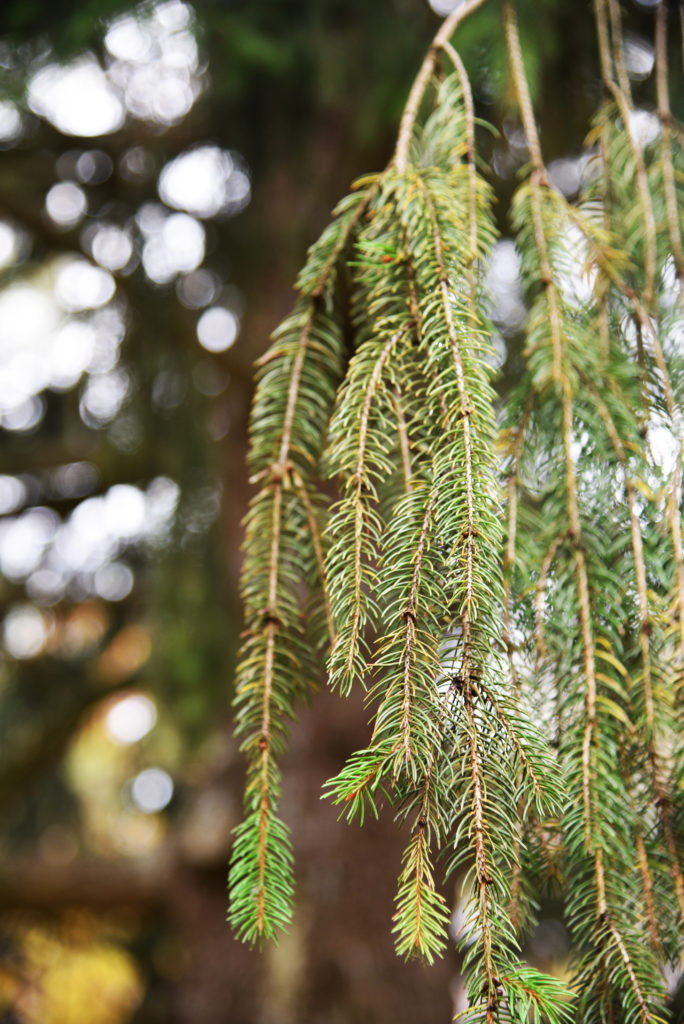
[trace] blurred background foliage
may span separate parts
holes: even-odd
[[[459,993],[455,957],[430,970],[395,961],[387,926],[393,891],[383,866],[402,844],[380,824],[353,835],[318,798],[319,787],[363,736],[366,715],[354,701],[334,710],[322,692],[296,728],[286,770],[285,814],[294,827],[301,876],[298,918],[289,937],[261,958],[236,944],[225,925],[225,866],[239,809],[242,768],[230,730],[231,672],[241,625],[236,593],[241,519],[249,490],[244,465],[252,364],[291,301],[290,286],[304,253],[353,177],[387,163],[408,86],[449,0],[269,0],[163,0],[136,5],[127,0],[5,0],[0,9],[0,901],[0,1024],[316,1022],[448,1020]],[[586,158],[581,149],[601,93],[589,2],[520,0],[523,40],[547,157],[558,188],[576,194]],[[511,118],[497,3],[489,3],[464,26],[457,42],[472,76],[479,113],[495,130],[481,129],[502,236],[490,272],[494,318],[500,331],[501,390],[515,377],[523,310],[517,256],[508,236],[508,203],[526,152]],[[631,78],[643,110],[653,109],[652,4],[631,0],[626,5]],[[549,903],[529,953],[545,969],[565,970],[568,938]]]

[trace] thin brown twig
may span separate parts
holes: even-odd
[[[635,840],[642,883],[649,925],[649,932],[653,949],[662,957],[662,951],[653,897],[653,882],[643,836],[640,825],[638,825]]]
[[[538,666],[546,654],[544,634],[544,601],[548,576],[559,548],[568,538],[566,531],[555,538],[549,546],[543,560],[535,592],[535,632],[536,662]]]
[[[619,0],[607,0],[609,13],[613,45],[613,56],[617,79],[620,89],[629,105],[632,106],[631,86],[624,56],[624,45],[622,29],[622,18],[619,4]]]
[[[594,0],[594,8],[598,42],[599,46],[599,53],[602,76],[604,83],[612,79],[612,62],[607,19],[603,0]]]
[[[423,97],[435,69],[439,50],[451,37],[461,23],[476,10],[484,4],[487,0],[466,0],[454,12],[445,19],[435,36],[413,84],[402,115],[393,162],[400,174],[405,173],[408,161],[408,153],[413,130]]]
[[[477,188],[477,178],[475,140],[475,118],[472,91],[465,67],[460,56],[448,40],[440,44],[452,63],[457,74],[463,95],[466,125],[466,133],[467,161],[469,181],[469,243],[470,249],[467,271],[471,306],[474,307],[476,292],[476,278],[475,269],[478,251]]]
[[[403,613],[405,628],[405,645],[402,657],[404,670],[403,681],[403,697],[401,717],[401,727],[405,760],[408,764],[412,759],[411,730],[411,711],[413,688],[411,677],[415,656],[417,597],[430,525],[434,512],[436,499],[432,493],[425,510],[415,557],[411,585],[406,607]]]
[[[530,418],[532,401],[531,395],[527,400],[521,421],[515,429],[508,480],[508,522],[506,546],[503,568],[503,596],[504,630],[502,639],[506,645],[509,664],[514,690],[517,690],[517,675],[513,659],[513,643],[512,639],[513,625],[512,594],[512,580],[516,557],[519,469],[524,446],[525,432]]]
[[[494,1024],[496,1017],[497,989],[492,947],[488,888],[491,882],[487,851],[483,781],[481,775],[481,766],[476,723],[473,706],[471,683],[467,682],[464,692],[464,701],[468,724],[468,735],[472,789],[472,802],[474,818],[474,836],[476,871],[479,894],[480,922],[486,983],[486,988],[483,994],[486,1000],[486,1024]]]
[[[295,470],[293,477],[297,493],[305,509],[321,586],[321,593],[324,604],[325,614],[330,644],[335,644],[336,634],[325,573],[323,547],[321,532],[312,501],[304,482]]]
[[[655,31],[655,54],[656,88],[658,112],[662,125],[662,133],[660,143],[668,232],[680,291],[680,300],[684,308],[684,253],[682,247],[682,238],[677,199],[675,175],[672,152],[672,115],[670,107],[668,81],[667,44],[667,5],[661,0],[656,10]]]
[[[620,88],[612,80],[608,86],[622,118],[635,165],[635,180],[639,197],[644,233],[644,272],[645,282],[643,294],[644,305],[649,309],[655,296],[656,256],[656,246],[657,230],[642,148],[635,135],[633,125],[633,110]]]
[[[397,426],[401,459],[402,469],[404,477],[404,488],[407,493],[413,489],[413,474],[411,462],[411,449],[406,420],[402,404],[402,399],[401,392],[396,387],[392,396],[392,402],[394,406],[397,419]]]
[[[594,0],[594,8],[600,47],[602,74],[605,88],[613,98],[621,116],[635,165],[635,178],[639,198],[644,231],[645,250],[644,255],[644,272],[645,276],[644,303],[648,309],[653,301],[655,290],[656,254],[656,225],[642,148],[634,134],[632,116],[634,112],[630,84],[624,61],[620,9],[615,0]],[[606,13],[606,2],[609,10],[613,41],[612,51],[618,81],[613,80],[610,63],[604,51],[607,36]]]

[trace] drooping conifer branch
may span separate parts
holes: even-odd
[[[661,160],[667,229],[679,292],[681,313],[684,317],[684,255],[680,219],[680,204],[677,197],[676,180],[673,159],[673,119],[669,100],[667,46],[667,5],[661,0],[656,9],[655,18],[655,64],[657,104],[662,127],[659,151]],[[678,439],[678,456],[673,482],[669,511],[676,565],[679,615],[680,643],[679,653],[680,669],[684,666],[684,549],[681,532],[681,497],[682,467],[684,460],[684,428],[674,400],[673,391],[662,350],[658,344],[656,357],[666,390],[666,398],[669,414]]]
[[[403,856],[403,869],[399,876],[395,903],[394,928],[397,953],[406,957],[418,955],[430,963],[444,952],[450,915],[446,902],[435,886],[430,855],[433,840],[438,840],[443,830],[443,814],[436,791],[435,776],[437,769],[434,758],[426,771],[419,788],[413,793],[402,813],[402,818],[414,813],[412,835]]]
[[[388,337],[371,337],[355,356],[338,415],[331,423],[331,448],[329,464],[332,471],[352,470],[346,486],[348,494],[337,507],[330,525],[331,541],[327,573],[330,580],[333,614],[338,626],[337,639],[330,657],[329,670],[331,685],[338,686],[343,694],[348,694],[355,680],[364,681],[365,662],[363,633],[368,619],[369,603],[365,588],[373,586],[372,559],[379,546],[381,524],[374,506],[377,501],[374,477],[388,470],[384,443],[373,433],[374,446],[369,450],[369,430],[371,413],[382,389],[385,393],[385,403],[391,404],[392,391],[389,385],[388,365],[395,350],[406,337],[406,328],[400,328]],[[354,541],[349,543],[350,531]]]
[[[475,266],[491,245],[492,232],[485,218],[487,195],[468,165],[468,107],[458,75],[439,86],[441,104],[414,141],[406,175],[387,174],[386,186],[361,250],[366,256],[359,272],[373,285],[362,307],[370,311],[369,342],[378,347],[388,330],[407,324],[426,365],[413,378],[435,412],[421,419],[411,490],[396,502],[380,541],[384,554],[373,575],[374,598],[388,627],[377,643],[373,664],[379,679],[368,696],[378,709],[370,747],[354,755],[329,788],[351,817],[376,809],[375,794],[384,778],[402,805],[401,816],[416,815],[399,882],[395,931],[399,952],[436,956],[443,947],[446,909],[434,886],[429,854],[432,840],[443,844],[463,812],[462,838],[452,860],[462,864],[486,839],[476,828],[476,818],[487,813],[483,771],[489,788],[505,793],[493,780],[504,755],[515,773],[531,765],[515,716],[506,708],[493,652],[500,639],[501,574],[497,562],[501,536],[495,477],[493,398],[484,367],[487,347],[475,283]],[[495,869],[496,886],[486,895],[491,952],[479,944],[471,962],[470,990],[476,1007],[495,948],[501,970],[519,971],[508,950],[507,888],[502,871]],[[473,805],[472,761],[454,776],[450,761],[469,736],[463,690],[493,672],[488,699],[481,696],[486,739],[477,739],[479,802]],[[500,811],[489,857],[510,865],[515,859],[516,818],[520,807],[516,794],[505,794],[510,827],[500,826]],[[445,630],[447,644],[453,648],[450,632],[457,631],[448,703],[442,693],[439,645]],[[541,804],[547,804],[554,774],[547,762],[541,772],[547,780]],[[452,596],[448,614],[443,611],[445,580]],[[526,770],[522,772],[531,797],[538,797]],[[382,415],[372,425],[372,436],[386,420]],[[498,735],[498,754],[488,748],[494,735]],[[481,909],[479,896],[471,910],[478,920]],[[372,380],[373,368],[369,364],[364,379]]]
[[[640,336],[649,344],[658,372],[654,390],[663,389],[668,418],[677,442],[678,450],[667,503],[667,516],[673,545],[676,605],[679,631],[678,660],[680,671],[684,663],[684,547],[681,528],[681,485],[684,456],[684,427],[678,402],[675,398],[670,372],[660,339],[657,312],[652,306],[655,293],[655,278],[657,267],[657,235],[654,204],[642,147],[632,130],[634,110],[622,50],[621,16],[619,6],[614,0],[609,0],[614,56],[620,84],[616,85],[609,72],[604,69],[604,82],[616,101],[623,123],[633,164],[644,236],[644,273],[645,285],[641,296],[633,289],[620,282],[619,286],[633,308]],[[660,4],[656,13],[656,92],[662,130],[659,146],[662,171],[662,185],[658,183],[664,194],[664,216],[679,288],[682,314],[684,310],[682,279],[677,269],[677,252],[681,253],[681,239],[672,156],[673,119],[670,112],[667,79],[666,5]],[[597,25],[606,25],[605,0],[594,0]],[[610,177],[613,162],[612,147],[607,144],[605,151]]]
[[[504,0],[504,14],[506,38],[514,85],[534,170],[529,189],[529,199],[540,278],[545,290],[549,322],[549,338],[553,353],[553,379],[560,387],[562,412],[562,441],[565,464],[565,494],[567,505],[568,534],[575,548],[575,566],[586,688],[586,719],[582,758],[583,783],[582,787],[585,810],[585,837],[588,851],[594,848],[594,812],[591,792],[592,754],[596,713],[596,682],[594,660],[594,642],[590,608],[588,576],[583,547],[577,495],[577,484],[573,452],[573,402],[571,386],[564,358],[560,308],[557,287],[550,263],[541,194],[541,189],[548,189],[548,176],[544,166],[523,65],[519,37],[512,0]]]
[[[477,282],[476,265],[478,254],[478,194],[475,146],[475,112],[471,86],[461,57],[449,41],[445,40],[440,44],[454,66],[463,98],[465,130],[466,155],[468,171],[468,234],[470,246],[467,274],[471,304],[471,311],[475,316],[474,323],[478,323],[475,310]]]
[[[554,859],[549,853],[548,824],[542,822],[545,794],[534,768],[530,766],[526,748],[515,726],[515,709],[524,702],[524,690],[529,691],[534,681],[522,678],[525,672],[520,655],[519,628],[516,624],[514,582],[514,576],[517,566],[518,508],[520,484],[520,470],[527,429],[530,422],[534,395],[528,394],[524,402],[521,418],[514,427],[504,432],[506,462],[507,526],[503,564],[503,629],[502,640],[505,647],[511,691],[507,707],[503,709],[494,694],[479,682],[478,688],[483,689],[512,743],[518,751],[518,765],[515,788],[519,794],[517,835],[515,840],[510,897],[509,916],[516,935],[521,935],[534,920],[534,903],[533,886],[535,879],[530,879],[532,859],[536,857],[546,877],[551,877],[549,866]],[[524,782],[524,774],[529,771],[539,805],[532,806]],[[537,629],[541,643],[543,628],[540,621]]]
[[[399,954],[431,960],[445,949],[450,908],[439,892],[432,861],[440,849],[448,852],[447,872],[463,873],[469,948],[464,953],[469,1009],[458,1018],[475,1024],[567,1020],[566,994],[557,983],[520,963],[515,937],[529,921],[539,875],[557,873],[553,816],[563,805],[563,851],[569,882],[568,914],[581,957],[577,985],[582,1023],[657,1020],[663,992],[660,958],[674,955],[673,912],[666,907],[675,891],[681,901],[673,781],[679,771],[668,695],[679,670],[671,657],[669,573],[684,654],[684,560],[681,551],[680,493],[681,430],[677,376],[661,329],[658,280],[677,235],[670,221],[678,200],[676,175],[667,201],[659,206],[657,174],[633,130],[633,109],[616,0],[594,0],[603,79],[609,96],[596,131],[611,202],[572,206],[549,186],[523,66],[513,0],[501,0],[513,83],[531,158],[532,175],[517,193],[514,215],[530,302],[528,373],[511,403],[503,470],[495,445],[496,401],[487,364],[493,360],[481,275],[494,241],[489,189],[477,171],[474,100],[460,56],[449,41],[455,26],[485,1],[467,0],[440,27],[407,100],[394,158],[381,176],[365,181],[365,199],[348,199],[297,282],[302,297],[264,363],[253,423],[254,469],[261,485],[246,524],[250,562],[243,579],[248,626],[236,700],[248,759],[247,817],[236,838],[231,877],[233,919],[241,935],[258,940],[288,921],[292,873],[287,833],[276,815],[280,780],[276,761],[296,696],[316,677],[300,609],[304,594],[325,577],[314,636],[333,635],[330,682],[345,692],[356,682],[366,683],[374,720],[367,747],[354,753],[326,789],[350,820],[388,805],[412,827],[398,879],[393,930]],[[673,558],[650,569],[651,551],[660,540],[661,481],[647,466],[641,434],[651,415],[666,417],[680,441],[680,459],[665,487]],[[655,29],[660,120],[670,121],[662,10]],[[564,782],[524,704],[529,700],[547,720],[567,774]],[[340,488],[326,529],[326,504],[317,485],[322,469]],[[594,287],[591,297],[573,295],[570,278],[582,260]],[[638,368],[622,323],[627,312],[637,327]],[[616,168],[629,168],[635,187],[619,189]],[[334,281],[344,273],[344,310]]]
[[[334,280],[341,256],[369,200],[361,193],[341,204],[338,218],[313,250],[298,282],[301,296],[293,313],[275,335],[273,346],[261,361],[261,376],[253,409],[251,461],[260,490],[251,503],[246,522],[246,560],[242,580],[246,630],[236,687],[236,704],[240,717],[238,729],[249,762],[245,795],[246,818],[236,832],[230,875],[231,919],[238,933],[252,942],[269,938],[290,919],[293,887],[292,861],[286,827],[276,816],[281,782],[276,760],[286,741],[286,721],[307,674],[315,680],[315,669],[307,668],[308,653],[303,638],[299,588],[319,576],[322,550],[309,483],[315,476],[333,396],[343,370],[344,346],[342,330],[334,311]]]
[[[399,613],[403,625],[399,630],[399,643],[402,648],[399,663],[401,670],[400,686],[401,694],[400,727],[401,747],[395,776],[400,765],[402,769],[427,773],[430,762],[429,752],[427,761],[421,764],[422,760],[417,754],[417,745],[423,741],[423,737],[430,739],[431,721],[429,714],[424,723],[416,719],[416,691],[416,648],[420,643],[420,632],[424,632],[421,617],[427,610],[419,604],[426,549],[429,540],[434,517],[435,497],[431,494],[427,501],[416,544],[411,578],[405,606]],[[386,696],[376,715],[374,730],[374,738],[381,734],[393,697],[392,667],[397,664],[391,637],[379,650],[376,660],[377,667],[387,663],[390,681],[386,688]],[[434,679],[436,667],[433,662],[432,671],[426,679],[428,699],[435,696]],[[397,540],[400,533],[400,525],[394,516],[391,545]],[[390,547],[386,561],[392,565],[392,547]],[[437,653],[434,649],[430,654],[428,666]]]
[[[494,780],[504,749],[517,770],[518,750],[492,704],[481,693],[482,708],[476,717],[471,703],[488,675],[493,672],[491,694],[499,685],[492,643],[501,644],[501,572],[490,556],[501,548],[501,529],[494,478],[493,419],[485,401],[489,394],[480,354],[482,313],[475,307],[476,291],[468,285],[472,264],[472,241],[459,225],[469,223],[473,179],[467,166],[455,167],[450,176],[452,204],[460,199],[461,216],[448,215],[443,183],[428,171],[410,175],[397,204],[405,226],[408,250],[420,294],[421,342],[425,347],[430,381],[428,396],[433,401],[438,432],[432,442],[438,452],[434,476],[437,495],[438,528],[447,551],[452,551],[451,588],[455,596],[451,620],[458,636],[449,655],[449,699],[445,713],[445,729],[456,730],[448,748],[454,758],[465,740],[472,755],[454,776],[449,803],[460,811],[451,868],[464,863],[471,853],[475,864],[475,897],[468,913],[480,937],[467,957],[473,1020],[495,1020],[507,1005],[507,993],[495,979],[510,969],[511,977],[520,969],[509,951],[511,925],[506,914],[509,887],[495,861],[510,867],[514,860],[518,804],[514,794],[506,794],[505,827],[498,811],[496,828],[487,823],[492,791],[504,796]],[[475,235],[476,257],[490,244],[486,232],[482,241]],[[483,225],[480,189],[475,190],[479,226]],[[494,754],[490,736],[500,732],[498,755]],[[461,277],[466,285],[465,290],[456,283]],[[484,726],[486,739],[479,738]]]
[[[538,300],[530,335],[529,351],[534,352],[536,385],[548,387],[548,402],[556,398],[559,404],[560,445],[563,461],[563,504],[573,571],[584,694],[584,717],[570,732],[566,745],[571,781],[577,780],[581,807],[582,843],[576,831],[580,823],[576,814],[567,815],[568,856],[575,870],[583,872],[576,882],[582,894],[571,900],[569,911],[577,936],[589,944],[585,948],[587,965],[597,956],[608,961],[617,953],[625,978],[625,998],[633,1001],[643,1021],[653,1020],[643,994],[643,985],[633,964],[636,946],[629,947],[624,908],[611,897],[605,871],[603,850],[610,809],[603,749],[610,743],[617,723],[606,718],[606,708],[617,714],[600,690],[596,656],[609,657],[616,663],[609,640],[600,636],[605,629],[599,614],[590,572],[605,571],[596,560],[596,548],[582,524],[575,447],[576,394],[578,369],[576,352],[580,351],[576,322],[569,316],[559,288],[551,254],[551,246],[562,251],[562,243],[554,237],[560,218],[549,218],[548,183],[530,103],[512,0],[504,0],[504,21],[511,73],[534,170],[525,194],[518,201],[518,226],[529,216],[528,236],[535,253],[528,270],[543,287],[542,300]],[[549,375],[545,386],[539,369],[544,345],[548,345]],[[584,996],[593,985],[588,965],[578,978]],[[592,909],[587,905],[586,872],[590,870],[594,920],[591,924]],[[654,985],[652,962],[646,962],[640,952],[643,967],[651,972],[650,985]],[[614,948],[612,954],[606,949],[606,938]],[[618,722],[625,714],[620,708]]]
[[[591,381],[584,379],[584,385],[598,411],[616,455],[623,477],[629,515],[633,567],[636,583],[639,618],[639,644],[641,659],[640,683],[644,692],[644,727],[641,736],[647,755],[652,803],[658,818],[669,857],[669,871],[672,877],[680,914],[684,922],[684,881],[671,819],[671,796],[668,789],[659,746],[659,724],[664,720],[672,720],[672,699],[665,686],[658,687],[661,704],[665,698],[667,707],[661,709],[660,722],[656,722],[656,699],[654,691],[654,675],[656,668],[653,663],[651,638],[655,619],[648,593],[647,572],[641,523],[635,485],[630,473],[628,455],[608,406],[595,389]],[[638,811],[634,808],[634,819],[636,823],[636,840],[652,934],[655,917],[652,894],[653,886]],[[624,394],[616,395],[621,408],[628,408],[630,403]],[[661,953],[659,939],[653,947]]]
[[[461,608],[462,652],[461,674],[469,684],[472,667],[472,629],[474,614],[474,569],[476,528],[474,503],[473,454],[471,431],[471,419],[474,409],[467,390],[460,344],[453,318],[449,281],[444,263],[442,244],[431,197],[420,178],[417,187],[422,191],[431,231],[441,303],[452,366],[456,381],[459,403],[458,413],[450,412],[460,417],[463,443],[465,487],[465,524],[461,536],[465,539],[464,550],[465,569],[463,586],[464,594]]]

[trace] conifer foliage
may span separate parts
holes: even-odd
[[[293,866],[287,826],[278,816],[280,756],[298,699],[315,686],[327,657],[328,682],[343,695],[361,686],[374,716],[368,741],[326,785],[326,794],[350,821],[387,811],[411,827],[398,879],[393,928],[398,954],[432,960],[447,948],[451,910],[436,879],[457,877],[466,900],[464,958],[470,1008],[458,1018],[472,1022],[658,1022],[665,1012],[665,964],[679,962],[684,914],[684,752],[681,735],[684,646],[684,556],[681,532],[684,273],[682,234],[683,134],[668,104],[668,7],[661,1],[653,12],[659,130],[647,145],[639,133],[625,66],[618,0],[593,0],[604,97],[587,143],[594,172],[574,204],[550,186],[526,79],[513,0],[499,0],[511,85],[530,158],[511,207],[528,305],[525,373],[503,409],[492,383],[493,345],[483,278],[495,239],[489,186],[477,158],[473,99],[464,66],[451,41],[460,22],[488,0],[464,0],[438,32],[407,101],[393,158],[383,173],[359,180],[310,254],[297,282],[299,298],[261,363],[252,421],[252,467],[258,490],[247,517],[243,587],[247,626],[237,682],[237,727],[248,762],[244,820],[236,832],[229,884],[231,921],[240,936],[254,943],[273,937],[292,918]],[[534,919],[535,897],[552,878],[561,878],[577,961],[571,987],[532,969],[519,958],[520,940]],[[329,506],[330,480],[338,498]]]

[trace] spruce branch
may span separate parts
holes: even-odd
[[[582,522],[579,503],[580,485],[574,452],[575,426],[578,417],[577,390],[579,342],[575,317],[571,317],[556,281],[553,252],[561,253],[563,247],[556,235],[559,219],[549,217],[548,178],[543,162],[523,67],[517,25],[512,0],[504,0],[504,27],[513,83],[532,161],[532,176],[517,202],[517,225],[529,233],[528,274],[544,288],[534,310],[528,352],[534,353],[535,367],[541,368],[544,349],[548,349],[548,377],[536,370],[537,387],[549,388],[547,401],[559,401],[563,501],[574,584],[584,702],[583,720],[577,720],[566,741],[571,786],[577,784],[579,808],[566,816],[568,855],[577,890],[568,910],[578,936],[585,940],[585,964],[594,963],[595,956],[619,960],[624,996],[644,1021],[653,1019],[643,992],[663,989],[655,981],[653,961],[639,953],[641,968],[635,967],[636,945],[626,939],[629,918],[614,898],[605,873],[604,854],[606,828],[610,814],[607,798],[611,781],[604,758],[612,736],[618,735],[621,721],[631,728],[626,712],[601,692],[596,660],[611,651],[612,643],[606,639],[607,650],[602,650],[604,626],[598,613],[598,604],[593,577],[599,569],[593,539]],[[596,992],[587,967],[578,975],[585,1007],[588,989]],[[653,280],[654,248],[647,253],[647,282]],[[594,924],[588,907],[583,904],[593,889]],[[559,549],[555,540],[548,551],[554,556]],[[541,575],[547,575],[551,565],[546,562]],[[599,571],[608,577],[607,566]]]
[[[518,30],[512,0],[504,0],[503,8],[505,33],[514,85],[534,171],[529,187],[529,200],[540,279],[545,289],[549,324],[549,337],[553,354],[553,381],[560,386],[562,411],[562,439],[565,467],[566,506],[569,535],[576,549],[575,567],[586,685],[586,722],[582,756],[583,770],[583,798],[585,809],[585,833],[587,849],[593,850],[593,813],[590,778],[596,711],[596,686],[594,656],[594,642],[591,619],[587,569],[582,544],[582,535],[577,497],[577,484],[573,453],[573,403],[571,386],[564,354],[560,304],[550,260],[544,218],[542,190],[548,190],[548,176],[544,165],[523,64]]]
[[[674,397],[671,375],[659,336],[659,329],[651,308],[655,292],[655,277],[657,266],[657,227],[654,212],[654,202],[642,148],[632,129],[634,109],[622,52],[621,16],[619,6],[614,0],[608,0],[613,38],[613,50],[620,86],[616,85],[602,59],[605,86],[614,98],[624,126],[634,170],[644,237],[644,287],[642,296],[621,281],[619,286],[634,309],[641,336],[647,341],[653,354],[658,372],[655,390],[663,389],[668,418],[677,441],[678,451],[667,506],[667,515],[674,549],[675,587],[680,635],[678,657],[680,668],[684,663],[684,552],[681,530],[681,484],[684,455],[684,438],[679,404]],[[681,235],[672,157],[673,119],[670,112],[667,79],[666,8],[661,4],[656,14],[655,48],[656,52],[656,92],[659,112],[663,126],[659,147],[662,170],[662,189],[665,199],[665,220],[680,293],[680,306],[684,312],[682,279],[677,268],[677,253],[681,253]],[[607,0],[595,0],[595,13],[600,38],[607,33],[605,7]],[[610,143],[603,148],[609,176],[614,175],[615,154]],[[608,116],[604,121],[604,134],[612,120]]]
[[[406,957],[418,956],[430,963],[445,951],[450,915],[446,902],[435,886],[430,855],[431,841],[442,832],[441,813],[433,782],[436,767],[434,761],[429,765],[418,790],[405,814],[413,807],[416,811],[412,835],[404,854],[402,871],[399,877],[393,928],[397,953]]]
[[[438,673],[438,629],[433,610],[438,601],[441,562],[430,564],[428,546],[433,543],[434,515],[436,499],[430,488],[414,489],[398,503],[388,530],[389,540],[384,560],[384,576],[386,619],[395,628],[377,643],[374,666],[382,675],[381,688],[383,695],[376,712],[371,745],[385,745],[389,742],[394,755],[392,772],[394,779],[406,774],[413,783],[430,770],[431,748],[437,741],[432,735],[437,690],[435,680]],[[413,552],[410,563],[404,562],[407,549]]]
[[[593,0],[605,99],[593,130],[601,162],[601,195],[588,187],[575,206],[551,188],[529,93],[513,0],[501,0],[512,85],[530,156],[530,172],[513,199],[512,213],[529,303],[525,376],[508,401],[501,438],[482,273],[495,242],[490,189],[477,169],[474,96],[451,34],[485,0],[466,0],[440,27],[408,96],[391,164],[341,204],[298,278],[299,299],[261,365],[252,426],[252,465],[259,490],[248,512],[243,583],[247,625],[235,704],[248,768],[244,823],[237,829],[231,876],[232,920],[250,942],[273,936],[291,916],[292,861],[287,830],[277,815],[281,781],[277,763],[296,701],[316,684],[318,651],[329,650],[329,683],[344,694],[360,683],[373,719],[366,747],[353,753],[324,791],[351,822],[388,807],[410,830],[398,877],[392,930],[399,955],[434,960],[448,945],[449,908],[434,877],[439,852],[446,852],[446,872],[463,874],[469,944],[463,958],[470,1007],[456,1018],[478,1024],[568,1021],[571,1009],[566,988],[519,961],[518,938],[531,922],[539,879],[565,875],[568,919],[577,950],[577,1015],[584,1022],[658,1023],[664,1002],[662,959],[675,958],[684,902],[682,865],[684,749],[675,736],[684,667],[684,556],[681,532],[682,374],[671,340],[683,313],[667,302],[665,276],[669,264],[683,296],[679,138],[669,106],[665,4],[656,11],[656,92],[663,133],[650,150],[636,136],[618,0]],[[675,467],[669,474],[654,467],[648,435],[663,423],[676,440]],[[572,289],[580,268],[587,287]],[[329,510],[331,480],[339,490]]]
[[[387,337],[371,338],[360,347],[352,363],[336,416],[331,423],[331,446],[327,461],[331,472],[350,472],[346,485],[347,495],[334,510],[329,529],[331,539],[327,571],[329,580],[334,620],[338,623],[337,636],[329,661],[329,677],[331,685],[348,694],[355,680],[363,682],[366,672],[363,633],[372,605],[364,589],[373,586],[373,557],[379,546],[381,524],[374,506],[377,501],[377,478],[390,473],[385,444],[370,427],[371,413],[382,389],[385,393],[385,403],[391,405],[389,365],[393,353],[406,336],[406,328],[399,328]],[[354,542],[349,544],[350,533]]]
[[[656,615],[652,612],[647,583],[647,572],[642,531],[635,485],[630,473],[630,460],[608,406],[595,389],[591,381],[585,380],[585,386],[599,412],[622,472],[629,514],[633,567],[638,598],[639,622],[639,642],[641,665],[638,682],[643,689],[645,717],[641,738],[647,754],[652,801],[658,817],[670,860],[669,871],[672,877],[680,913],[684,922],[684,881],[671,819],[671,801],[662,765],[656,716],[656,697],[654,691],[654,674],[657,669],[653,664],[651,639]],[[636,841],[652,936],[658,937],[652,895],[653,885],[641,827],[638,823]],[[661,710],[661,720],[672,721],[672,702],[668,699],[668,706]],[[624,395],[618,395],[621,408],[628,408],[628,403]],[[667,691],[663,686],[658,688],[662,700]],[[639,823],[639,812],[634,808],[634,820]],[[659,937],[653,947],[660,951]]]
[[[242,581],[246,626],[236,685],[237,731],[248,759],[244,822],[236,830],[229,879],[230,918],[238,934],[252,943],[271,938],[290,921],[293,889],[292,860],[287,829],[276,813],[280,792],[280,776],[275,760],[285,747],[287,717],[291,716],[304,679],[316,676],[309,666],[299,602],[300,584],[310,584],[323,557],[311,481],[315,474],[333,395],[343,369],[344,345],[340,323],[334,312],[334,280],[340,258],[364,211],[369,197],[358,194],[340,204],[338,219],[313,248],[298,283],[302,294],[292,314],[275,333],[273,346],[260,362],[261,374],[253,407],[251,453],[254,481],[261,484],[246,517],[245,560]]]

